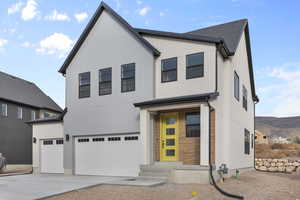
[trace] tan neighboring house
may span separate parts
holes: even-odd
[[[255,143],[258,144],[269,144],[269,137],[265,134],[257,130],[255,132]]]

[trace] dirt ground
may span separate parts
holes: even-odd
[[[230,198],[225,197],[215,190],[213,186],[209,185],[186,184],[182,185],[176,184],[166,184],[154,187],[136,187],[126,186],[102,185],[87,189],[85,189],[68,193],[47,199],[50,200],[192,200],[215,200],[230,199]],[[219,183],[220,187],[226,191],[244,196],[248,200],[300,200],[300,175],[290,174],[279,174],[251,171],[242,174],[239,180],[233,178],[227,179],[224,184]],[[196,192],[196,197],[192,194]]]

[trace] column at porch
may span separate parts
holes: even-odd
[[[200,149],[200,165],[208,166],[209,164],[209,107],[205,104],[201,104],[200,109]]]
[[[151,120],[150,112],[146,109],[141,109],[140,112],[140,135],[142,154],[142,164],[147,165],[151,163],[151,130],[152,132],[151,123],[152,125]]]

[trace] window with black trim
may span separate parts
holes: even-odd
[[[234,96],[239,102],[240,96],[240,82],[238,74],[235,72],[234,73]]]
[[[243,107],[247,112],[248,105],[247,96],[248,96],[246,87],[243,85]]]
[[[186,137],[200,137],[200,113],[198,112],[193,112],[189,113],[186,113]]]
[[[130,63],[132,64],[127,64],[121,65],[121,92],[126,92],[135,91],[135,63]]]
[[[64,140],[62,139],[57,139],[56,142],[57,145],[60,145],[64,143]]]
[[[190,79],[202,77],[204,76],[204,52],[200,52],[202,53],[198,53],[189,55],[186,56],[186,79]]]
[[[104,69],[100,69],[99,72],[99,95],[107,95],[112,93],[112,68],[106,68]]]
[[[120,141],[121,139],[121,137],[110,137],[109,136],[108,141]]]
[[[244,138],[245,136],[244,141],[244,153],[249,155],[250,153],[250,132],[246,129],[245,128],[244,135],[245,135]]]
[[[101,138],[103,137],[99,138],[93,138],[93,142],[100,142],[105,141],[105,138]]]
[[[7,117],[8,116],[7,111],[7,104],[1,104],[1,115]]]
[[[89,142],[89,138],[81,138],[83,139],[78,139],[78,142],[81,143],[85,142]]]
[[[43,145],[53,145],[53,140],[44,140],[43,143]]]
[[[161,82],[166,82],[177,81],[177,57],[175,57],[173,58],[165,59],[161,61]]]
[[[138,140],[138,136],[126,136],[124,139],[125,141],[130,140]]]
[[[84,73],[80,73],[79,76],[79,98],[85,98],[90,97],[90,72],[86,72]]]

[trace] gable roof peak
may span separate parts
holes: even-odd
[[[95,13],[87,25],[72,49],[63,64],[59,70],[60,73],[65,74],[68,67],[78,51],[83,43],[98,20],[104,10],[105,10],[111,15],[125,28],[143,45],[148,49],[153,52],[153,55],[156,56],[160,55],[160,52],[154,47],[145,39],[135,31],[133,27],[124,19],[111,8],[103,1],[102,1],[97,9]]]

